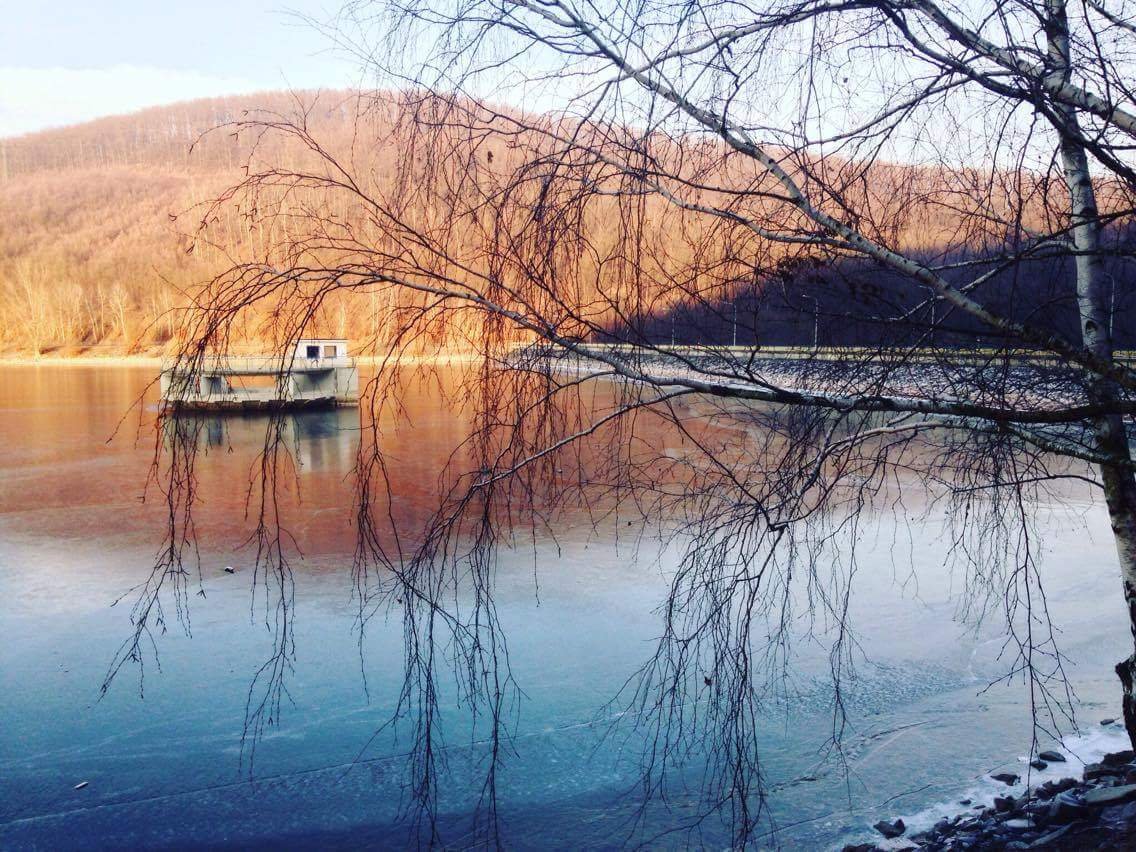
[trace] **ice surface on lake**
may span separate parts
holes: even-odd
[[[296,561],[296,669],[281,722],[258,746],[251,777],[239,761],[248,684],[272,643],[252,605],[242,487],[261,438],[255,418],[209,422],[199,469],[205,598],[191,598],[192,638],[175,626],[156,638],[161,670],[148,660],[143,692],[129,670],[101,702],[97,691],[107,664],[129,628],[127,604],[109,605],[144,576],[156,546],[162,505],[138,503],[153,439],[129,423],[109,445],[105,440],[151,376],[145,370],[60,368],[5,371],[0,380],[0,625],[0,846],[58,848],[271,843],[316,848],[405,842],[405,828],[396,822],[404,798],[406,740],[375,732],[390,717],[402,674],[402,628],[398,618],[372,624],[360,662],[348,569],[354,538],[348,513],[359,414],[344,410],[296,418],[294,429],[304,499],[293,521],[306,558]],[[857,676],[843,691],[850,716],[839,756],[824,750],[833,727],[825,636],[797,648],[787,702],[769,701],[759,734],[771,812],[783,842],[808,848],[837,845],[883,816],[903,815],[914,830],[958,809],[958,799],[987,800],[1004,787],[983,779],[1002,768],[1024,775],[1031,728],[1021,683],[981,690],[1006,668],[995,618],[977,633],[956,622],[958,581],[941,570],[943,542],[934,523],[916,529],[914,546],[892,559],[887,515],[880,535],[863,542],[853,610],[858,639]],[[522,698],[501,780],[502,817],[511,848],[608,847],[625,839],[635,813],[640,743],[624,723],[611,738],[601,710],[652,651],[672,553],[633,552],[633,541],[571,527],[533,549],[501,554],[496,599]],[[1033,775],[1035,780],[1078,773],[1079,762],[1120,746],[1118,731],[1098,727],[1099,718],[1118,715],[1118,690],[1110,669],[1128,640],[1108,530],[1099,507],[1081,505],[1089,530],[1059,516],[1051,523],[1042,567],[1077,695],[1081,734],[1064,732],[1069,761]],[[477,799],[486,745],[472,741],[460,710],[448,705],[443,823],[460,833]],[[417,419],[416,433],[391,449],[410,483],[431,484],[428,462],[453,424],[437,411]],[[679,792],[643,824],[648,834],[681,826],[699,812],[695,791]],[[727,846],[730,835],[711,820],[698,842]],[[697,782],[700,768],[695,757],[684,780]]]

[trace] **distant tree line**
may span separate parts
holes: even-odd
[[[214,128],[302,113],[307,131],[331,152],[349,150],[362,120],[375,143],[367,153],[378,187],[397,181],[425,183],[407,164],[431,157],[426,138],[397,124],[396,96],[273,92],[179,104],[0,141],[0,344],[7,353],[164,352],[171,348],[182,316],[200,287],[246,250],[256,253],[279,236],[279,223],[266,226],[256,205],[211,205],[253,162],[307,166],[313,154],[298,139],[269,132],[239,133]],[[974,318],[929,299],[899,273],[871,260],[796,254],[760,240],[737,244],[737,236],[650,199],[643,228],[633,238],[651,257],[635,310],[588,330],[589,340],[747,346],[947,346],[1000,345],[1002,341]],[[874,164],[866,175],[880,195],[923,199],[917,216],[891,218],[904,222],[892,237],[943,268],[944,280],[961,280],[981,262],[981,249],[961,250],[954,235],[967,216],[934,202],[935,191],[974,177],[963,171]],[[1067,308],[1075,299],[1066,256],[1022,260],[984,283],[982,296],[1004,313],[1072,336],[1077,320]],[[310,318],[310,331],[343,336],[382,348],[398,325],[393,309],[416,309],[401,294],[396,302],[357,292],[330,292]],[[1115,294],[1114,335],[1120,347],[1136,346],[1136,323],[1131,319],[1130,263],[1105,259]],[[505,115],[480,145],[486,166],[496,149],[499,165],[539,146],[539,130],[517,131]],[[607,253],[587,275],[616,279],[623,274],[616,241],[632,239],[633,229],[607,227],[619,211],[613,201],[609,214],[580,224],[595,233]],[[273,338],[271,299],[246,314],[228,343],[257,349]],[[692,139],[659,143],[691,172],[722,155],[714,142]],[[304,201],[347,223],[358,211],[341,208],[334,186],[311,186]],[[562,283],[567,298],[584,305],[593,295],[579,280]],[[704,268],[697,282],[671,281],[675,271],[697,264]],[[1119,255],[1131,244],[1131,232],[1115,227],[1109,236]],[[1046,215],[1044,202],[1023,206],[1022,217],[1039,220]],[[747,178],[726,166],[725,179],[741,186]],[[423,205],[438,205],[443,199],[406,193]],[[977,247],[992,237],[979,231],[969,238]],[[550,208],[566,199],[547,196],[540,202]],[[262,192],[256,204],[276,204]]]
[[[693,297],[680,300],[665,309],[595,336],[601,342],[646,342],[657,345],[836,347],[860,346],[1003,347],[1016,342],[985,328],[973,317],[920,297],[918,287],[895,271],[867,261],[820,262],[807,260],[756,271],[750,279],[735,281],[728,296],[710,300]],[[995,273],[983,290],[984,299],[1001,313],[1020,322],[1029,321],[1065,337],[1077,334],[1076,293],[1071,280],[1071,259],[1062,257],[1022,261],[1012,269]],[[1120,349],[1136,349],[1136,270],[1127,259],[1108,258],[1104,261],[1110,284],[1114,343]],[[1119,248],[1131,251],[1134,241],[1131,231],[1113,236]],[[981,258],[959,256],[958,261],[977,261]]]

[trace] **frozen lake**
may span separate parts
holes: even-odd
[[[168,633],[155,636],[158,666],[147,657],[144,682],[128,668],[101,701],[98,688],[129,627],[129,600],[111,605],[145,577],[160,541],[164,506],[159,494],[140,502],[153,452],[153,370],[132,367],[0,367],[0,834],[6,848],[242,847],[268,844],[318,848],[406,845],[408,829],[399,822],[406,744],[381,727],[393,711],[402,679],[402,624],[398,617],[373,620],[360,647],[351,595],[353,465],[360,437],[358,409],[297,414],[288,423],[300,461],[288,505],[289,528],[304,556],[294,558],[296,661],[281,719],[257,746],[253,766],[242,760],[242,735],[249,685],[273,644],[254,601],[245,502],[248,474],[263,441],[263,418],[207,418],[198,462],[203,596],[191,596],[191,637],[168,615]],[[982,690],[1006,668],[997,658],[1004,639],[996,614],[979,631],[956,621],[960,580],[943,572],[941,526],[933,515],[914,531],[912,547],[892,552],[894,514],[880,513],[862,543],[853,612],[861,646],[856,680],[845,687],[851,722],[844,739],[847,774],[821,752],[832,728],[825,643],[799,646],[791,701],[771,704],[760,729],[761,755],[778,842],[823,849],[854,839],[882,816],[932,814],[963,796],[992,795],[985,774],[1006,767],[1021,772],[1031,741],[1029,694],[1019,681]],[[500,554],[494,597],[522,697],[514,718],[514,752],[506,758],[498,792],[506,844],[512,848],[608,848],[627,840],[637,805],[638,741],[596,717],[652,651],[673,554],[637,543],[617,526],[567,521],[548,537]],[[1074,489],[1043,511],[1046,540],[1040,568],[1076,695],[1080,733],[1066,726],[1067,745],[1089,757],[1121,739],[1098,720],[1118,714],[1119,692],[1112,669],[1129,642],[1107,519],[1085,491]],[[404,481],[408,513],[427,503],[437,472],[462,429],[457,417],[422,389],[412,428],[390,439],[391,479]],[[442,722],[452,725],[439,807],[454,844],[477,800],[485,744],[471,739],[461,713],[444,694]],[[679,789],[666,807],[648,811],[638,841],[680,827],[697,808]],[[662,834],[655,846],[728,845],[728,830],[711,820],[696,834]],[[144,393],[143,415],[127,410]]]

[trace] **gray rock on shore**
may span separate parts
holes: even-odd
[[[845,852],[865,852],[895,849],[896,845],[935,852],[951,850],[1088,849],[1104,846],[1111,849],[1130,848],[1128,844],[1136,835],[1136,755],[1130,750],[1105,755],[1098,763],[1086,766],[1082,781],[1071,778],[1047,781],[1017,797],[1011,795],[995,797],[994,805],[940,820],[931,828],[899,839],[906,829],[902,818],[892,823],[881,821],[874,828],[888,840],[845,847]],[[990,776],[1009,785],[1017,783],[1018,777],[1008,772]],[[1064,756],[1052,751],[1054,762],[1065,762]]]
[[[893,839],[902,836],[906,830],[906,825],[902,819],[897,819],[894,823],[883,820],[876,823],[873,827],[882,835],[888,839]]]
[[[1097,806],[1120,804],[1136,800],[1136,783],[1112,787],[1100,787],[1087,791],[1082,798],[1086,805]]]

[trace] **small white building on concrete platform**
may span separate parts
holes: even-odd
[[[355,359],[348,355],[348,342],[344,339],[303,338],[288,355],[228,355],[206,356],[202,361],[190,363],[174,362],[163,366],[160,383],[162,404],[184,410],[245,411],[355,405],[358,401],[358,372]]]

